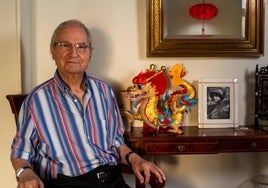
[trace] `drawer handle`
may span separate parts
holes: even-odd
[[[185,145],[178,145],[178,151],[183,152],[187,149],[186,148]]]
[[[257,149],[257,145],[256,142],[252,142],[250,146],[251,150],[255,151]]]

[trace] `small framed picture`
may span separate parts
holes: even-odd
[[[239,126],[238,117],[238,79],[199,79],[198,82],[198,123],[199,128],[225,128],[230,127],[234,128]]]

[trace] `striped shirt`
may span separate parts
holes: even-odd
[[[58,173],[70,176],[75,176],[83,174],[101,165],[105,164],[116,165],[120,159],[116,149],[124,143],[123,135],[124,131],[124,127],[118,106],[113,92],[110,86],[103,82],[94,78],[90,77],[85,73],[86,83],[86,90],[84,96],[84,101],[82,105],[75,96],[71,94],[69,89],[56,71],[54,77],[33,89],[22,105],[17,126],[17,131],[12,144],[11,158],[23,158],[33,164],[35,172],[42,178],[52,179],[56,178]]]

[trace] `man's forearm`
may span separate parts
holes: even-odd
[[[31,163],[28,163],[30,162],[24,159],[18,158],[13,158],[15,159],[11,159],[11,162],[14,169],[16,172],[19,168],[27,166],[31,167]]]

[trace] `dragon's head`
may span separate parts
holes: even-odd
[[[130,95],[130,100],[135,101],[139,100],[142,98],[146,98],[154,96],[156,96],[164,94],[167,89],[167,79],[165,74],[164,73],[166,69],[163,65],[160,70],[155,70],[155,65],[150,65],[150,69],[148,69],[144,72],[139,73],[139,74],[132,79],[132,83],[135,84],[127,89]]]

